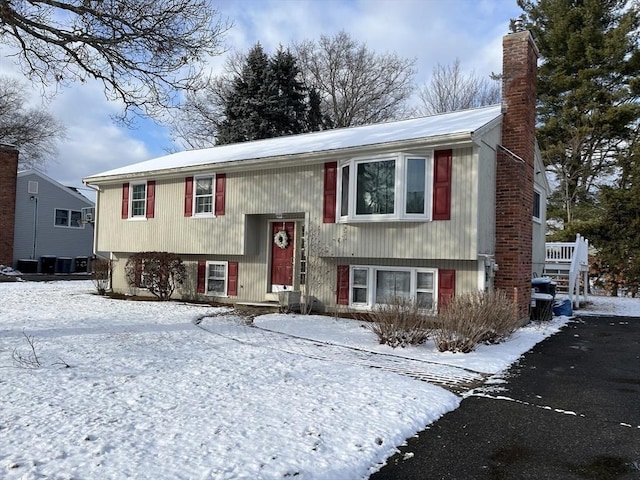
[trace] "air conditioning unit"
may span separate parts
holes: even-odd
[[[82,217],[82,222],[85,223],[94,223],[95,215],[95,208],[93,207],[85,207],[81,209]]]

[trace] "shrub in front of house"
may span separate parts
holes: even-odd
[[[100,295],[105,295],[110,285],[112,269],[112,263],[110,260],[103,258],[95,258],[91,274],[91,277],[97,292]]]
[[[447,351],[467,353],[473,350],[480,343],[499,343],[510,335],[518,328],[520,324],[514,303],[503,291],[489,291],[485,292],[471,292],[455,296],[447,306],[443,308],[436,319],[436,329],[434,333],[434,340],[439,351]]]
[[[125,270],[127,281],[130,287],[137,288],[143,288],[147,290],[161,301],[169,300],[178,285],[182,285],[186,277],[186,268],[182,260],[177,254],[165,252],[142,252],[130,255],[125,266]]]
[[[413,300],[402,297],[393,297],[386,303],[377,305],[368,317],[369,327],[377,336],[380,344],[385,344],[394,348],[399,347],[405,347],[409,345],[418,345],[424,343],[432,332],[433,318]]]

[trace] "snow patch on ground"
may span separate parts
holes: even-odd
[[[219,324],[237,322],[228,309],[182,303],[118,301],[95,295],[91,281],[0,283],[0,477],[8,480],[45,478],[228,479],[268,479],[295,478],[303,480],[366,479],[408,438],[460,404],[461,397],[435,385],[381,369],[312,357],[278,348],[276,335],[263,336],[266,330],[397,357],[460,367],[491,375],[503,370],[539,341],[560,329],[568,320],[564,318],[525,327],[502,345],[482,346],[468,355],[438,353],[432,344],[394,350],[378,344],[376,338],[361,322],[320,316],[268,315],[255,318],[256,328],[241,329],[244,339],[215,333]],[[28,337],[32,337],[41,367],[32,369],[15,366],[14,353],[29,355]],[[499,388],[499,378],[489,383]]]

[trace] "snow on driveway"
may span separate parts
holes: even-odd
[[[461,398],[442,387],[415,379],[435,376],[440,384],[447,375],[482,376],[503,370],[531,346],[560,328],[567,319],[523,329],[502,345],[481,347],[469,355],[440,354],[432,344],[395,350],[377,344],[375,336],[358,321],[318,316],[270,315],[255,318],[255,327],[246,326],[229,310],[209,306],[172,303],[119,301],[97,296],[90,282],[0,283],[0,479],[281,479],[365,479],[406,439],[460,404]],[[16,366],[14,354],[28,359],[30,348],[26,336],[33,340],[41,368]]]

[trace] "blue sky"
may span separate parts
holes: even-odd
[[[416,83],[420,85],[427,81],[435,64],[451,64],[458,57],[464,71],[484,75],[501,71],[501,39],[508,31],[509,20],[521,13],[514,0],[213,0],[220,15],[235,23],[225,36],[226,48],[246,51],[258,41],[270,53],[295,41],[319,38],[321,34],[333,35],[342,29],[377,53],[396,52],[399,56],[417,59]],[[113,124],[110,115],[118,111],[119,105],[105,99],[99,84],[89,82],[62,90],[47,106],[50,112],[67,126],[68,138],[59,144],[58,160],[48,164],[45,173],[65,185],[82,186],[81,179],[86,176],[163,155],[173,146],[166,130],[149,122],[141,122],[136,130]],[[0,73],[20,74],[17,69],[7,57],[0,54]],[[210,66],[213,72],[220,71],[225,59],[221,56],[211,59]],[[37,88],[33,90],[34,103],[42,96]]]

